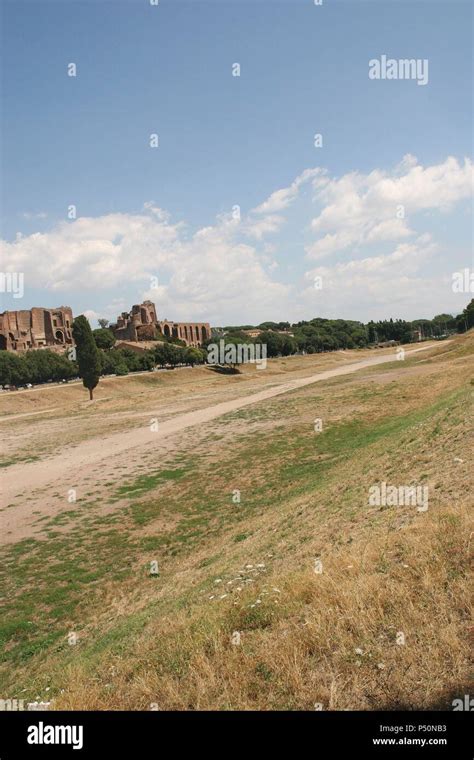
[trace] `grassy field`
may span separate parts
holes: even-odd
[[[183,436],[165,458],[148,451],[137,466],[122,473],[119,464],[104,488],[91,480],[84,498],[41,520],[42,534],[2,547],[0,696],[51,701],[56,709],[336,709],[449,708],[452,699],[469,693],[469,536],[472,529],[472,414],[474,334],[467,334],[429,352],[302,388],[232,413]],[[66,418],[73,420],[64,437],[69,445],[103,430],[126,430],[137,423],[135,414],[162,407],[169,416],[187,409],[194,393],[196,407],[248,392],[267,380],[282,382],[291,373],[310,374],[347,360],[349,353],[269,362],[269,375],[250,371],[239,378],[215,376],[201,369],[111,381],[102,385],[95,406],[84,404],[78,387],[35,393],[9,401],[8,415],[45,411],[40,423],[22,418],[5,422],[12,439],[18,430],[18,444],[5,455],[4,466],[32,456],[32,439],[44,458],[59,446],[54,434]],[[429,510],[420,513],[414,506],[369,506],[368,488],[382,481],[396,485],[426,485],[429,489]],[[322,420],[322,431],[315,430],[315,419]]]

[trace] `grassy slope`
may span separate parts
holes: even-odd
[[[473,338],[469,336],[442,350],[441,359],[414,358],[404,361],[400,379],[380,381],[373,369],[359,382],[346,377],[288,394],[228,416],[208,440],[219,439],[219,456],[207,456],[205,446],[191,458],[177,456],[173,467],[149,472],[117,488],[115,510],[105,514],[95,510],[101,496],[50,521],[48,541],[23,541],[5,553],[2,564],[7,591],[1,612],[3,641],[2,693],[19,698],[54,697],[57,708],[148,708],[154,702],[162,709],[312,709],[317,702],[325,709],[364,709],[447,705],[452,696],[467,693],[468,622],[467,577],[470,417]],[[381,508],[367,506],[368,486],[382,480],[398,485],[429,484],[431,506],[426,514],[411,507]],[[410,372],[421,364],[429,370],[428,381]],[[67,633],[73,630],[80,636],[76,646],[67,645]],[[314,417],[324,419],[323,433],[314,433]],[[149,574],[150,561],[158,560],[160,576]],[[241,505],[232,504],[232,489],[241,490]],[[384,373],[401,371],[400,361],[384,367]],[[323,573],[314,573],[315,558],[321,558]],[[241,645],[231,643],[234,631],[241,632]],[[64,533],[55,529],[61,522],[70,529]],[[239,433],[228,436],[237,423]]]

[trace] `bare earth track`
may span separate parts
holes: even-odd
[[[168,450],[173,444],[173,437],[189,428],[202,425],[229,413],[312,384],[394,361],[395,356],[391,353],[368,358],[304,377],[296,378],[282,384],[273,385],[255,393],[181,414],[159,423],[157,431],[152,432],[150,424],[131,430],[93,438],[66,449],[46,460],[13,464],[1,474],[1,504],[3,509],[0,513],[0,544],[11,543],[30,536],[35,532],[31,522],[32,504],[36,514],[35,521],[38,516],[53,515],[64,507],[63,499],[54,504],[48,496],[54,489],[65,492],[72,487],[77,487],[91,470],[103,460],[112,462],[126,452],[140,450],[153,444],[154,448],[161,446]],[[434,347],[431,343],[406,352],[406,357]],[[34,500],[23,501],[24,497],[34,493],[39,489],[47,489],[46,497],[36,493]],[[101,470],[103,480],[107,472],[106,468]],[[24,415],[13,415],[8,419],[14,419]],[[95,484],[101,479],[99,471]]]

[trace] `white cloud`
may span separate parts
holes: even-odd
[[[272,214],[286,209],[297,197],[300,187],[309,180],[315,181],[319,176],[324,174],[324,170],[320,168],[305,169],[288,187],[273,192],[265,202],[255,208],[252,213],[259,214]]]
[[[261,257],[254,247],[234,239],[226,226],[222,230],[218,227],[201,229],[189,243],[183,243],[180,250],[180,258],[172,269],[169,283],[162,291],[158,301],[160,313],[173,319],[190,320],[204,320],[219,324],[230,320],[238,313],[252,314],[251,320],[261,321],[269,311],[274,311],[276,302],[283,304],[283,309],[288,307],[289,285],[273,281],[265,265],[268,260],[266,253]],[[147,290],[143,295],[152,299],[153,291]]]
[[[11,243],[2,241],[0,251],[3,259],[7,261],[12,270],[27,272],[30,280],[35,282],[36,287],[59,291],[71,288],[96,290],[119,287],[130,281],[138,281],[155,274],[154,269],[160,264],[172,262],[180,232],[180,225],[171,225],[150,215],[109,214],[98,218],[83,217],[71,222],[61,222],[49,232],[21,236]]]
[[[285,218],[280,215],[271,214],[260,219],[250,219],[244,224],[242,229],[243,233],[250,237],[261,240],[268,234],[272,234],[279,231],[285,220]]]
[[[100,317],[100,315],[95,311],[91,309],[87,310],[86,309],[83,313],[91,323],[95,323]]]
[[[410,318],[424,314],[429,315],[441,304],[451,304],[455,312],[459,306],[449,292],[450,277],[434,277],[431,273],[431,262],[442,253],[426,233],[410,243],[400,243],[388,254],[349,260],[329,266],[319,266],[306,273],[305,278],[309,284],[302,294],[302,299],[308,307],[311,302],[315,311],[323,308],[328,316],[344,316],[351,319],[347,306],[357,298],[358,312],[364,314],[366,319],[392,315],[397,316],[410,314]],[[315,291],[313,285],[315,277],[321,278],[322,290]]]
[[[350,246],[356,246],[383,241],[395,241],[415,235],[415,231],[408,226],[408,217],[425,210],[449,211],[457,202],[471,195],[473,183],[472,163],[467,159],[461,166],[455,158],[449,157],[441,164],[425,168],[417,164],[413,156],[407,155],[391,174],[377,169],[368,174],[351,173],[315,186],[315,199],[324,205],[321,211],[311,222],[311,229],[321,236],[306,248],[309,258],[317,260],[346,249]]]
[[[301,319],[318,314],[354,316],[385,310],[390,303],[405,309],[422,307],[425,298],[428,313],[438,308],[440,292],[448,291],[452,262],[445,262],[445,273],[437,279],[427,275],[433,257],[442,268],[442,254],[431,237],[416,230],[415,212],[429,210],[434,213],[445,212],[470,193],[473,168],[468,160],[461,164],[453,157],[436,166],[422,168],[413,156],[406,156],[391,173],[377,169],[367,174],[351,173],[332,179],[324,168],[306,169],[290,185],[271,194],[268,199],[238,220],[227,214],[218,216],[215,223],[191,233],[183,222],[172,223],[169,214],[150,200],[139,214],[114,213],[95,218],[85,217],[55,225],[50,231],[18,236],[13,242],[0,242],[0,253],[8,271],[25,272],[25,284],[56,293],[84,293],[90,312],[113,320],[118,313],[130,308],[130,292],[136,293],[132,302],[148,297],[156,302],[159,315],[177,320],[209,321],[214,324],[261,321],[265,319]],[[303,228],[319,236],[305,249],[314,262],[337,254],[335,262],[306,272],[307,287],[297,288],[304,252],[288,248],[287,239],[295,238]],[[313,219],[292,221],[291,213],[306,183],[311,188],[320,213]],[[292,259],[278,260],[278,235],[285,223],[285,247]],[[316,294],[311,282],[317,274],[323,277],[324,289]],[[405,219],[395,215],[400,203],[405,207]],[[350,249],[350,260],[342,261],[340,254]]]
[[[266,235],[278,232],[287,219],[278,212],[286,211],[296,200],[303,185],[311,180],[315,183],[324,174],[324,170],[317,168],[304,170],[289,186],[273,192],[262,204],[251,210],[242,227],[243,234],[261,241]]]

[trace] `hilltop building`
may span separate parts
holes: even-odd
[[[34,307],[30,310],[6,311],[0,314],[0,350],[19,351],[46,348],[53,350],[61,351],[74,343],[72,336],[72,325],[73,319],[71,307],[62,306],[55,309],[47,309],[39,307]]]
[[[158,320],[155,304],[148,300],[141,304],[133,305],[130,312],[123,312],[117,319],[117,323],[109,325],[109,329],[113,332],[116,340],[137,342],[142,341],[148,341],[161,335],[182,340],[188,346],[200,347],[203,342],[211,337],[211,329],[209,323],[179,322],[174,322],[166,320]]]
[[[72,333],[73,313],[69,306],[62,306],[55,309],[35,307],[29,310],[7,311],[0,313],[0,350],[21,351],[46,348],[57,351],[64,351],[65,348],[74,344]],[[187,346],[200,347],[204,341],[211,337],[211,329],[209,323],[179,322],[164,320],[158,320],[155,305],[149,300],[141,304],[133,306],[130,312],[124,312],[117,318],[117,322],[109,326],[117,341],[143,344],[158,339],[163,336],[182,340]]]

